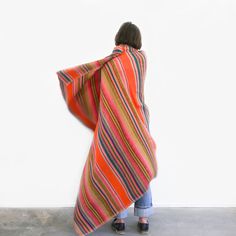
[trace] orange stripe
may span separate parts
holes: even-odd
[[[98,164],[106,178],[109,179],[109,182],[114,189],[116,190],[120,200],[122,201],[125,206],[129,205],[131,203],[126,191],[120,183],[120,181],[111,169],[111,168],[103,157],[98,147],[95,150],[96,159],[96,163]],[[98,145],[97,140],[100,138],[96,137],[94,138],[95,146],[96,148]],[[97,129],[95,132],[97,136]]]
[[[135,71],[133,69],[131,70],[125,68],[125,71],[127,75],[129,86],[130,91],[132,95],[131,97],[133,101],[134,107],[135,105],[136,110],[138,113],[140,118],[142,119],[143,123],[145,123],[145,119],[141,110],[141,107],[140,107],[137,95],[137,91]],[[123,54],[120,58],[122,62],[122,64],[129,68],[133,68],[129,57],[127,54]]]
[[[67,68],[66,73],[70,75],[71,79],[72,77],[74,81],[75,78],[78,78],[78,74],[80,76],[77,71],[74,70],[74,66],[73,68],[68,69]]]
[[[82,120],[87,126],[93,130],[95,130],[96,125],[87,118],[81,111],[79,106],[78,106],[76,101],[73,95],[73,84],[71,83],[64,88],[66,88],[67,100],[68,107],[72,110],[73,114],[74,114]]]

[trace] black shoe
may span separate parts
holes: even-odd
[[[138,221],[138,222],[137,226],[140,233],[145,234],[149,233],[149,222],[145,223],[142,223]]]
[[[121,234],[125,234],[125,223],[119,223],[115,222],[117,218],[115,218],[114,220],[113,218],[112,225],[111,223],[112,228],[116,233]]]

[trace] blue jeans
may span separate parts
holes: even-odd
[[[143,217],[149,217],[153,212],[153,210],[152,205],[153,207],[152,201],[152,197],[150,185],[147,191],[137,200],[135,201],[134,206],[134,216]],[[128,215],[128,209],[125,209],[125,210],[116,215],[115,219],[116,218],[126,218]]]

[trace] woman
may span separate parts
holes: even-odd
[[[133,57],[134,59],[134,54],[141,53],[138,51],[142,45],[141,38],[141,34],[139,28],[135,25],[130,22],[126,22],[122,24],[115,37],[115,45],[119,45],[129,49],[124,57],[128,59]],[[153,213],[151,189],[149,185],[148,191],[139,199],[135,201],[134,208],[134,215],[140,217],[137,225],[140,232],[148,232],[149,224],[148,217]],[[118,233],[123,234],[125,230],[125,225],[124,218],[126,218],[128,214],[127,208],[125,210],[118,214],[112,222],[112,229]],[[129,84],[128,88],[132,88],[130,92],[131,96],[133,96],[134,101],[140,96],[143,98],[144,94],[143,93],[143,89],[138,89],[138,87],[131,87],[135,83],[127,75],[125,83]],[[148,114],[145,114],[146,110],[144,108],[144,112],[146,122],[148,118]],[[129,68],[125,68],[125,72],[129,73]],[[141,99],[141,101],[136,101],[137,102],[141,102],[145,100]],[[146,60],[144,64],[146,68]],[[148,128],[148,121],[147,123],[146,123]],[[137,96],[138,92],[139,96]],[[136,68],[139,69],[141,68]]]
[[[148,108],[144,102],[144,81],[146,70],[146,57],[144,51],[140,50],[141,46],[141,35],[139,29],[130,22],[126,22],[120,28],[115,39],[116,45],[111,54],[102,59],[61,70],[57,72],[63,97],[71,113],[87,127],[93,131],[93,138],[83,170],[78,194],[74,210],[74,221],[73,226],[76,233],[80,236],[87,235],[115,217],[111,227],[118,233],[124,233],[125,226],[123,218],[127,216],[127,208],[135,201],[135,215],[139,217],[138,227],[142,233],[148,230],[148,217],[152,211],[152,203],[150,187],[150,181],[157,176],[156,145],[149,131],[149,113]],[[70,148],[70,137],[65,137],[65,144]],[[79,148],[79,144],[75,148]]]

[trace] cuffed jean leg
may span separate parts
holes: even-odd
[[[137,200],[134,205],[134,216],[144,217],[148,217],[153,214],[152,194],[151,191],[150,184],[149,187],[147,191],[142,195],[142,197]]]
[[[117,218],[121,219],[122,217],[122,219],[127,217],[128,215],[128,209],[125,209],[125,210],[116,215],[116,219]]]

